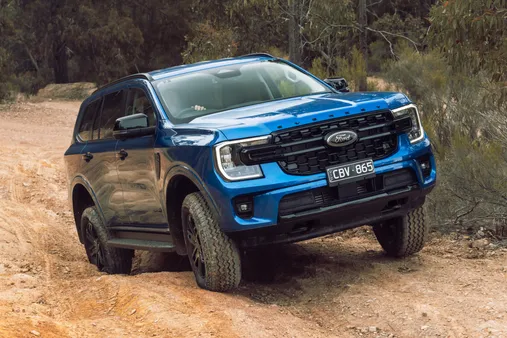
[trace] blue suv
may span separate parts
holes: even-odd
[[[417,107],[403,94],[390,92],[344,93],[290,62],[263,53],[176,67],[126,77],[102,87],[83,102],[76,123],[71,145],[65,154],[69,184],[69,192],[78,235],[92,264],[109,273],[130,273],[134,250],[168,251],[188,256],[198,285],[208,290],[223,291],[236,287],[241,279],[241,252],[251,248],[300,241],[364,225],[371,225],[379,242],[388,255],[399,257],[409,255],[422,250],[428,231],[423,208],[425,197],[436,184],[436,168],[430,142],[423,131]]]

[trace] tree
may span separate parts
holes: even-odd
[[[287,12],[289,17],[288,24],[289,48],[289,60],[296,64],[301,65],[302,53],[301,46],[302,48],[301,28],[303,25],[302,10],[303,6],[302,0],[288,0]]]
[[[366,28],[368,24],[367,21],[367,12],[366,14],[367,9],[366,0],[359,0],[358,2],[357,17],[358,15],[357,21],[360,29],[359,36],[359,45],[360,49],[365,65],[365,69],[367,69],[368,59],[368,41],[367,43],[368,36],[368,32]],[[367,76],[361,76],[359,80],[358,86],[360,91],[367,91]]]
[[[450,0],[442,1],[431,9],[431,40],[434,47],[442,50],[449,60],[451,65],[458,71],[464,71],[470,74],[476,74],[485,69],[492,74],[492,81],[507,81],[507,11],[505,0],[463,0],[459,1]]]

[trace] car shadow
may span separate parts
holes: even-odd
[[[379,279],[384,278],[381,272],[396,273],[408,273],[419,270],[421,263],[417,256],[403,260],[399,260],[387,257],[379,246],[366,245],[358,245],[353,241],[344,240],[338,236],[331,236],[324,240],[318,239],[300,243],[294,244],[269,247],[248,251],[242,253],[242,283],[233,293],[263,304],[292,305],[321,298],[323,293],[329,293],[335,297],[348,290],[353,286],[364,283],[374,283]],[[191,272],[192,270],[187,257],[178,255],[174,253],[159,253],[138,251],[134,259],[132,275],[153,272]]]
[[[167,253],[143,251],[136,251],[136,253],[133,262],[131,274],[135,275],[152,272],[177,272],[192,271],[188,258],[185,256],[181,256],[174,253]]]
[[[373,250],[342,242],[313,240],[301,243],[262,249],[246,253],[243,258],[243,281],[236,293],[251,299],[256,302],[267,304],[275,304],[280,306],[297,304],[310,301],[314,302],[327,301],[325,294],[335,298],[355,285],[375,283],[380,279],[385,278],[385,273],[409,273],[420,269],[421,263],[417,256],[404,260],[400,260],[387,257],[379,246]]]

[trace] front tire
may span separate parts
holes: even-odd
[[[132,261],[134,250],[108,247],[107,243],[109,236],[108,232],[101,219],[95,206],[85,209],[82,215],[81,222],[86,253],[91,264],[96,265],[99,271],[111,274],[127,274],[131,273]]]
[[[373,230],[381,246],[388,255],[394,257],[406,257],[418,252],[423,248],[427,238],[428,232],[428,225],[426,221],[424,209],[421,205],[420,207],[411,211],[405,216],[382,222],[373,226]]]
[[[234,288],[239,285],[241,278],[241,262],[239,250],[234,242],[221,230],[218,222],[214,217],[202,194],[197,192],[188,195],[184,200],[182,206],[182,221],[184,237],[190,264],[194,273],[197,283],[201,288],[213,291],[223,292]]]

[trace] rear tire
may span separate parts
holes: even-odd
[[[104,225],[95,206],[85,209],[82,215],[81,223],[85,249],[90,263],[96,265],[99,271],[111,274],[127,274],[131,273],[132,261],[134,250],[109,247],[107,243],[109,236],[107,229]]]
[[[373,230],[381,246],[389,256],[396,257],[406,257],[418,252],[423,248],[427,238],[428,232],[428,226],[425,217],[424,209],[421,205],[420,207],[411,211],[405,216],[382,222],[373,226]]]
[[[182,206],[182,223],[184,236],[188,257],[198,285],[202,288],[212,291],[224,292],[234,288],[239,285],[241,278],[241,262],[239,250],[233,240],[231,239],[221,230],[218,222],[214,217],[206,201],[200,193],[196,192],[188,195],[184,200]]]

